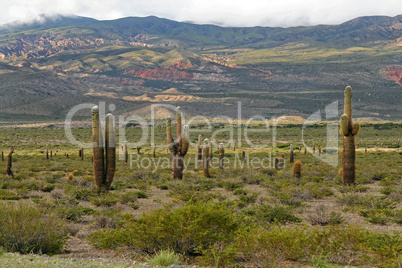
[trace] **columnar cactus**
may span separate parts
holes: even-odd
[[[177,107],[177,138],[175,142],[173,139],[171,129],[171,119],[169,116],[167,119],[167,139],[168,147],[170,151],[173,156],[173,179],[183,179],[184,161],[184,157],[188,151],[190,139],[189,130],[189,125],[182,126],[181,110],[180,107]]]
[[[2,150],[1,154],[1,158],[3,162],[4,160],[4,152]]]
[[[80,156],[81,160],[84,160],[84,150],[83,146],[81,146],[80,151]]]
[[[297,178],[300,178],[301,176],[302,167],[302,163],[298,160],[293,164],[293,176]]]
[[[203,172],[204,176],[208,178],[210,177],[209,171],[209,167],[210,155],[209,155],[211,150],[209,149],[209,145],[210,143],[208,139],[205,139],[203,143],[202,150],[202,156]]]
[[[320,143],[318,146],[318,151],[320,157],[321,154],[321,148]]]
[[[98,106],[92,107],[92,132],[93,154],[93,162],[95,182],[96,187],[99,193],[102,189],[109,190],[111,186],[114,177],[116,164],[116,155],[115,132],[115,128],[114,117],[110,114],[106,114],[105,131],[105,139],[103,139],[100,121],[99,116],[99,110]]]
[[[210,149],[209,154],[209,159],[211,163],[213,156],[213,144],[211,140],[209,142],[209,151]]]
[[[225,144],[221,143],[219,145],[219,154],[218,158],[219,162],[219,168],[222,169],[223,169],[223,163],[225,150],[224,152],[224,145]]]
[[[315,142],[313,142],[313,146],[312,149],[314,155],[315,153]]]
[[[154,143],[153,150],[153,158],[156,158],[156,143]]]
[[[11,146],[10,149],[8,156],[6,171],[6,174],[9,176],[13,176],[13,172],[11,171],[12,163],[12,155],[14,152],[14,146]]]
[[[201,162],[202,158],[202,137],[201,133],[198,137],[197,146],[196,144],[197,150],[197,161],[200,162]]]
[[[290,148],[290,157],[289,155],[290,159],[289,157],[289,163],[293,163],[294,161],[294,155],[293,146],[291,143]]]
[[[355,180],[355,147],[354,136],[357,135],[360,129],[360,124],[357,122],[352,124],[352,90],[350,86],[345,87],[344,113],[340,119],[340,133],[343,137],[342,165],[342,184],[347,185],[354,184]]]
[[[127,164],[128,160],[128,150],[127,141],[124,141],[123,151],[124,157],[123,163],[126,164]]]
[[[48,148],[48,144],[46,144],[46,159],[49,159],[49,153]]]
[[[282,153],[279,155],[278,164],[278,169],[283,170],[285,167],[285,155],[286,154]]]

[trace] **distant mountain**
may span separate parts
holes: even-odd
[[[167,103],[181,106],[187,113],[211,116],[237,116],[237,103],[241,100],[244,116],[262,115],[268,118],[272,116],[291,115],[306,117],[334,101],[342,101],[344,85],[351,85],[354,89],[355,114],[359,117],[398,120],[402,120],[402,110],[400,103],[402,80],[402,15],[394,17],[377,16],[357,18],[339,25],[321,25],[306,27],[275,28],[269,27],[225,27],[178,22],[152,16],[143,18],[131,17],[107,21],[99,21],[91,18],[58,16],[43,16],[39,21],[29,24],[12,23],[0,27],[0,94],[5,101],[0,106],[0,120],[34,120],[41,121],[62,120],[70,108],[80,103],[105,101],[116,105],[118,114],[133,114],[155,103]],[[163,92],[172,88],[181,94],[168,95]]]

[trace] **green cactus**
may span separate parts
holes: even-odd
[[[293,146],[291,143],[290,148],[290,157],[289,155],[290,159],[289,157],[289,163],[293,163],[294,161],[294,155]]]
[[[225,150],[224,149],[224,145],[225,144],[221,143],[219,145],[219,154],[218,158],[219,162],[219,168],[222,169],[223,169],[223,162]]]
[[[99,110],[98,106],[92,107],[92,132],[93,154],[93,163],[94,171],[95,185],[98,191],[105,190],[110,190],[111,185],[114,177],[116,165],[116,155],[115,132],[115,124],[113,115],[109,114],[106,115],[105,130],[105,139],[103,139],[100,121],[99,116]]]
[[[209,169],[210,155],[209,155],[211,151],[209,148],[210,141],[207,139],[205,139],[203,143],[202,150],[202,155],[203,169],[203,173],[205,177],[209,178],[211,177],[209,173]]]
[[[167,139],[168,147],[170,151],[173,156],[173,179],[183,179],[184,161],[184,157],[188,151],[190,139],[189,130],[189,125],[182,126],[181,110],[180,107],[177,107],[177,138],[175,142],[173,139],[171,129],[171,119],[169,116],[167,119]]]
[[[14,146],[11,146],[10,149],[8,156],[6,171],[6,175],[11,176],[13,176],[13,173],[11,169],[12,165],[12,155],[14,152]]]
[[[197,148],[197,161],[200,162],[201,162],[202,158],[202,137],[201,133],[198,137]]]
[[[211,163],[213,156],[213,144],[211,140],[210,139],[209,144],[208,146],[210,151],[209,152],[209,159]]]
[[[127,164],[128,160],[128,150],[127,141],[124,141],[123,150],[124,158],[123,163],[126,164]]]
[[[355,143],[354,136],[358,134],[360,128],[360,124],[358,122],[352,123],[352,90],[350,86],[345,87],[344,113],[340,119],[340,133],[343,137],[342,165],[342,183],[346,185],[355,184]]]
[[[80,156],[81,160],[84,160],[84,149],[82,145],[79,152],[79,158]]]

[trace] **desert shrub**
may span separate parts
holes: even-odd
[[[148,214],[144,213],[140,219],[136,219],[132,218],[125,221],[122,228],[100,230],[89,235],[89,241],[97,248],[111,248],[124,245],[146,253],[152,253],[156,251],[170,249],[177,253],[190,255],[201,252],[215,243],[219,241],[233,241],[235,232],[240,227],[240,222],[235,212],[222,203],[204,202],[193,202],[181,207],[175,208],[168,206],[152,212]]]
[[[259,194],[255,193],[246,193],[248,194],[243,194],[239,196],[239,200],[243,203],[246,204],[250,204],[255,203],[257,199]]]
[[[222,184],[223,188],[224,188],[229,191],[233,191],[239,188],[241,188],[245,185],[244,184],[243,182],[235,181],[224,181]]]
[[[21,199],[21,197],[15,193],[4,189],[0,189],[0,200],[17,200]]]
[[[325,186],[323,187],[312,187],[310,188],[310,192],[313,197],[313,198],[320,199],[324,198],[325,197],[334,195],[334,193],[331,189],[331,188]]]
[[[262,224],[278,222],[282,223],[297,222],[301,222],[300,218],[292,214],[290,209],[287,207],[281,206],[277,206],[273,207],[269,205],[258,205],[260,206],[255,206],[245,211],[246,215],[252,215],[258,224]]]
[[[66,219],[67,220],[71,221],[75,221],[79,220],[85,215],[90,215],[94,213],[95,212],[92,208],[80,206],[60,206],[56,208],[56,210],[59,216]]]
[[[372,266],[369,264],[381,263],[380,267],[394,267],[398,262],[398,258],[402,252],[401,234],[396,233],[392,235],[375,233],[355,226],[345,226],[339,225],[322,228],[314,228],[310,229],[298,227],[289,227],[275,226],[269,229],[259,228],[241,231],[237,237],[235,244],[236,252],[247,262],[257,267],[281,267],[281,262],[288,260],[292,261],[307,262],[312,262],[316,261],[318,256],[325,256],[326,262],[344,265],[357,265]]]
[[[130,202],[135,202],[137,200],[138,196],[136,192],[127,192],[123,194],[120,197],[120,201],[122,204],[126,204]]]
[[[116,205],[119,200],[118,196],[109,192],[105,192],[107,193],[101,193],[99,196],[91,198],[90,203],[96,206],[109,207]]]
[[[15,252],[19,252],[24,254],[32,252],[36,253],[51,254],[60,253],[67,240],[67,230],[63,221],[56,216],[58,215],[49,210],[39,208],[29,202],[19,202],[15,204],[8,204],[0,203],[0,222],[2,223],[0,226],[0,247],[3,247],[6,251]]]
[[[88,201],[92,198],[96,196],[96,194],[91,190],[90,189],[74,187],[72,190],[69,190],[70,193],[75,199],[84,201]]]
[[[354,193],[362,192],[367,192],[370,188],[371,187],[360,185],[352,185],[346,186],[342,185],[339,187],[339,191],[342,193],[356,192]]]
[[[358,195],[354,193],[350,194],[345,194],[337,198],[337,202],[342,205],[345,205],[353,207],[360,207],[368,209],[381,209],[394,208],[395,206],[395,200],[386,199],[386,197],[382,196],[360,195]]]
[[[323,226],[330,225],[339,224],[343,222],[343,219],[340,213],[341,212],[329,211],[328,210],[325,206],[321,205],[315,209],[313,213],[311,213],[308,217],[312,225],[319,225]]]

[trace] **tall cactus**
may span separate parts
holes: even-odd
[[[202,158],[202,136],[201,133],[198,137],[197,148],[197,161],[201,162]]]
[[[224,148],[224,144],[222,143],[220,143],[219,146],[219,154],[218,158],[219,162],[219,168],[222,169],[223,169],[224,154],[225,152]]]
[[[340,119],[340,133],[343,137],[342,165],[342,183],[346,185],[355,184],[355,145],[354,136],[357,135],[360,129],[360,125],[358,122],[352,123],[352,90],[350,86],[346,86],[344,94],[345,99],[344,102],[344,113]]]
[[[8,156],[6,171],[6,174],[9,176],[13,176],[13,173],[11,169],[12,165],[12,155],[14,152],[14,146],[11,146],[10,149]]]
[[[293,144],[290,145],[290,150],[289,163],[293,163],[294,161],[294,155]]]
[[[204,176],[208,178],[211,177],[209,173],[209,169],[210,155],[209,155],[211,151],[209,148],[209,145],[210,143],[208,139],[205,139],[203,143],[202,150],[202,156],[203,172]]]
[[[128,160],[128,150],[127,141],[124,141],[123,151],[124,157],[123,163],[126,164],[127,164]]]
[[[115,124],[113,115],[109,114],[106,115],[105,130],[105,139],[103,139],[99,115],[99,110],[98,106],[92,107],[92,132],[93,154],[93,162],[95,182],[96,187],[99,193],[102,189],[109,190],[111,186],[114,177],[116,165],[116,155],[115,132]]]
[[[188,151],[190,139],[189,130],[189,125],[182,126],[181,110],[180,107],[177,107],[177,137],[176,141],[173,140],[171,128],[171,119],[169,116],[167,119],[167,139],[168,147],[170,151],[173,156],[173,179],[183,179],[184,161],[184,157]]]

